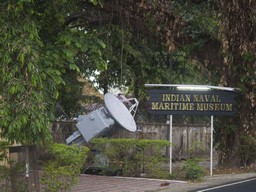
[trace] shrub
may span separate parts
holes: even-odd
[[[183,169],[185,172],[186,179],[191,180],[200,180],[203,176],[204,171],[202,167],[199,164],[199,159],[197,158],[192,158],[194,159],[190,159],[185,162]]]
[[[256,141],[255,137],[247,135],[245,136],[241,136],[240,139],[240,148],[241,160],[242,166],[246,166],[250,165],[250,163],[254,162],[256,159]]]
[[[143,173],[148,177],[161,178],[166,177],[169,173],[165,166],[168,159],[165,157],[166,147],[169,147],[170,143],[166,140],[147,140],[125,139],[114,139],[98,138],[92,140],[95,149],[99,151],[106,157],[107,161],[107,165],[109,169],[116,170],[122,170],[121,172],[123,176],[139,176]]]
[[[46,165],[43,169],[42,184],[44,184],[45,191],[50,192],[65,191],[69,191],[73,185],[78,184],[78,178],[81,169],[84,165],[87,153],[89,151],[87,147],[69,146],[62,144],[54,144],[50,147],[49,151],[52,157],[52,158]]]
[[[8,166],[4,165],[0,165],[0,189],[4,192],[4,191],[8,191],[10,187],[9,185],[10,179],[10,170]],[[0,141],[0,162],[4,162],[9,163],[7,151],[8,151],[9,143],[5,141]]]

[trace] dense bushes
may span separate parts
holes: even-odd
[[[3,191],[7,191],[8,189],[8,184],[10,177],[10,171],[9,167],[4,164],[7,163],[8,163],[8,156],[7,151],[9,144],[8,142],[4,141],[0,141],[0,172],[0,189]]]
[[[42,184],[44,184],[45,191],[49,192],[64,191],[69,191],[73,185],[77,184],[80,173],[85,161],[88,150],[89,151],[87,147],[69,146],[62,144],[54,144],[50,146],[49,152],[53,158],[45,165],[43,169]]]
[[[100,158],[96,156],[91,157],[95,164],[101,165],[101,174],[108,175],[116,174],[124,176],[133,176],[138,177],[143,176],[152,178],[169,179],[173,179],[174,175],[170,175],[169,170],[169,159],[166,155],[166,151],[170,145],[169,141],[165,140],[148,140],[126,139],[114,139],[98,138],[92,140],[91,150],[95,149],[100,154]],[[43,187],[44,191],[52,192],[63,191],[69,191],[73,185],[77,184],[79,176],[87,158],[89,150],[87,147],[69,146],[64,144],[52,144],[48,149],[48,159],[43,167],[43,173],[41,181],[41,187]],[[199,166],[199,159],[191,159],[186,161],[184,165],[177,174],[179,179],[198,180],[203,176],[203,168]],[[0,147],[0,159],[2,160],[7,159],[6,150],[5,150],[8,145],[3,143]],[[1,174],[0,175],[0,179],[9,179],[10,174],[8,170],[0,167]],[[7,183],[3,183],[2,189],[6,188],[5,192],[9,190]]]
[[[199,159],[197,158],[194,158],[187,160],[184,165],[183,170],[184,170],[186,179],[191,180],[199,180],[203,177],[204,171],[204,170],[199,164]]]
[[[147,140],[125,139],[112,139],[98,138],[92,140],[93,147],[98,151],[100,151],[105,158],[107,162],[102,166],[106,166],[112,170],[119,170],[118,173],[124,176],[141,176],[142,174],[147,177],[162,178],[166,178],[169,174],[167,166],[166,168],[168,158],[166,158],[166,147],[170,146],[169,141],[165,140]]]
[[[252,136],[242,135],[240,138],[240,151],[241,161],[241,165],[246,167],[252,163],[256,162],[256,138]]]

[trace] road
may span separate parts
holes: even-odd
[[[249,179],[235,182],[233,183],[225,184],[217,186],[204,189],[199,190],[195,190],[195,192],[256,192],[256,178],[253,178]]]

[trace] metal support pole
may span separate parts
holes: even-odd
[[[31,191],[30,188],[30,175],[29,171],[30,172],[29,157],[29,147],[27,144],[25,147],[25,175],[26,179],[25,181],[26,191],[30,192]]]
[[[170,144],[170,168],[169,166],[170,170],[170,174],[172,174],[172,115],[170,115],[170,120],[169,124],[170,128],[169,136]]]
[[[28,179],[29,175],[29,170],[30,172],[29,168],[30,170],[29,165],[29,146],[25,146],[25,175]]]
[[[210,154],[210,176],[214,175],[213,174],[213,116],[211,116],[211,139]]]

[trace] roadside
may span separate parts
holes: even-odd
[[[165,192],[187,192],[192,191],[196,189],[200,189],[218,185],[220,185],[237,181],[241,180],[245,180],[251,178],[256,177],[256,172],[251,172],[253,173],[246,173],[236,174],[238,173],[232,174],[221,174],[210,176],[205,176],[201,182],[197,182],[177,183],[173,183],[169,184],[173,187],[168,187],[168,189],[162,189],[158,191]]]
[[[186,182],[181,181],[171,180],[151,179],[147,178],[125,177],[115,176],[109,176],[89,175],[85,175],[85,174],[80,176],[80,180],[79,184],[73,187],[71,191],[72,192],[152,192],[159,191],[162,189],[166,189],[173,186],[171,185],[173,184],[180,183],[181,185],[185,183]]]
[[[129,177],[109,176],[87,175],[81,175],[79,184],[73,187],[71,191],[74,192],[92,192],[90,191],[97,192],[191,192],[195,190],[218,185],[229,183],[241,180],[244,180],[255,177],[256,179],[256,172],[252,173],[232,174],[227,174],[215,175],[211,177],[209,176],[204,177],[201,182],[189,182],[174,180],[163,180],[157,179],[139,178]]]
[[[240,180],[244,180],[255,177],[256,179],[256,170],[252,170],[241,168],[236,169],[232,169],[222,168],[214,169],[214,175],[209,177],[209,171],[206,170],[206,177],[205,175],[199,183],[199,181],[195,182],[187,181],[186,182],[183,174],[182,169],[184,162],[180,161],[175,163],[173,167],[175,169],[173,171],[175,174],[174,180],[155,179],[130,177],[110,176],[106,176],[92,175],[84,174],[80,176],[80,183],[72,188],[72,192],[130,192],[191,192],[196,190],[194,189],[199,189],[235,182]],[[206,168],[208,165],[208,161],[200,162],[200,165]]]

